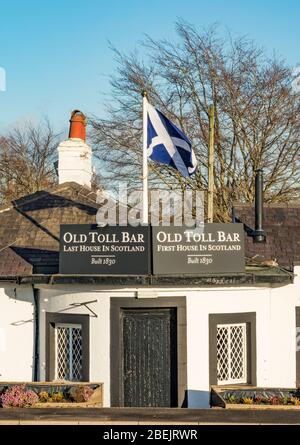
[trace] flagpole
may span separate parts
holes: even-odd
[[[143,184],[143,224],[148,224],[148,166],[147,143],[147,101],[148,103],[147,96],[147,92],[144,90],[142,94],[143,98],[143,168],[142,172]]]
[[[208,190],[207,213],[207,219],[208,223],[213,223],[213,217],[214,211],[213,207],[214,191],[214,105],[211,105],[209,109],[209,140],[208,163]]]

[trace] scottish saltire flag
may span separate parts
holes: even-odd
[[[195,172],[197,165],[196,158],[190,142],[186,135],[178,128],[165,116],[159,111],[147,102],[147,151],[148,155],[153,161],[169,165],[180,172],[185,177],[189,177]]]

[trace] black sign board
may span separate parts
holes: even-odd
[[[153,274],[160,274],[169,275],[176,274],[209,274],[232,273],[242,273],[245,269],[244,244],[244,233],[243,224],[205,224],[204,226],[195,229],[186,227],[152,227],[152,234],[153,262]]]
[[[150,272],[149,251],[149,228],[144,226],[135,227],[129,226],[124,227],[118,226],[107,226],[102,228],[95,225],[61,225],[60,232],[60,251],[59,270],[61,274],[88,274],[95,275],[99,274],[132,275],[145,275]]]

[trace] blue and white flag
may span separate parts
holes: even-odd
[[[169,165],[180,172],[185,177],[190,177],[195,171],[197,166],[197,162],[191,143],[185,134],[178,128],[165,116],[159,111],[147,102],[147,151],[148,155],[153,161]]]

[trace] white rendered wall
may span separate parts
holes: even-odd
[[[187,313],[188,373],[189,407],[207,407],[209,403],[209,314],[214,314],[246,312],[256,312],[256,348],[257,382],[257,386],[268,386],[269,374],[270,352],[270,319],[269,315],[270,301],[270,289],[246,289],[231,288],[227,289],[204,290],[191,292],[187,299]]]
[[[189,407],[209,407],[209,314],[248,312],[256,312],[256,353],[257,385],[269,387],[295,387],[295,307],[300,305],[300,278],[296,277],[294,284],[277,288],[262,287],[258,288],[243,288],[163,289],[155,289],[159,297],[186,297],[187,309],[187,379]],[[90,380],[104,382],[104,406],[110,406],[110,297],[135,297],[137,289],[115,289],[107,290],[74,285],[46,288],[41,289],[40,305],[41,311],[40,339],[41,355],[41,380],[45,379],[45,311],[88,314],[88,310],[83,307],[72,308],[71,303],[82,303],[93,300],[98,300],[88,306],[99,316],[90,318]]]
[[[17,287],[15,292],[12,286],[5,288],[0,288],[0,381],[32,381],[33,377],[34,332],[34,317],[33,292],[31,287]]]
[[[118,292],[112,291],[89,290],[78,286],[69,286],[68,290],[63,290],[66,286],[60,290],[40,289],[40,309],[41,313],[40,324],[40,380],[45,380],[46,368],[45,345],[45,312],[61,312],[71,314],[90,314],[90,380],[93,382],[104,382],[104,406],[110,406],[110,297],[115,295],[118,296],[129,297],[134,296],[134,291],[122,291],[120,296]],[[97,318],[92,315],[86,307],[80,307],[72,308],[71,303],[81,303],[96,300],[96,302],[88,305],[96,314]]]
[[[270,352],[270,372],[269,385],[275,387],[295,387],[296,381],[296,337],[295,308],[300,306],[300,267],[296,266],[294,269],[295,276],[293,284],[280,288],[272,289],[272,295],[270,311],[270,338],[272,338]]]
[[[92,150],[82,139],[72,138],[60,143],[58,147],[58,153],[59,157],[58,162],[58,170],[59,184],[72,181],[84,186],[91,187],[92,171]]]

